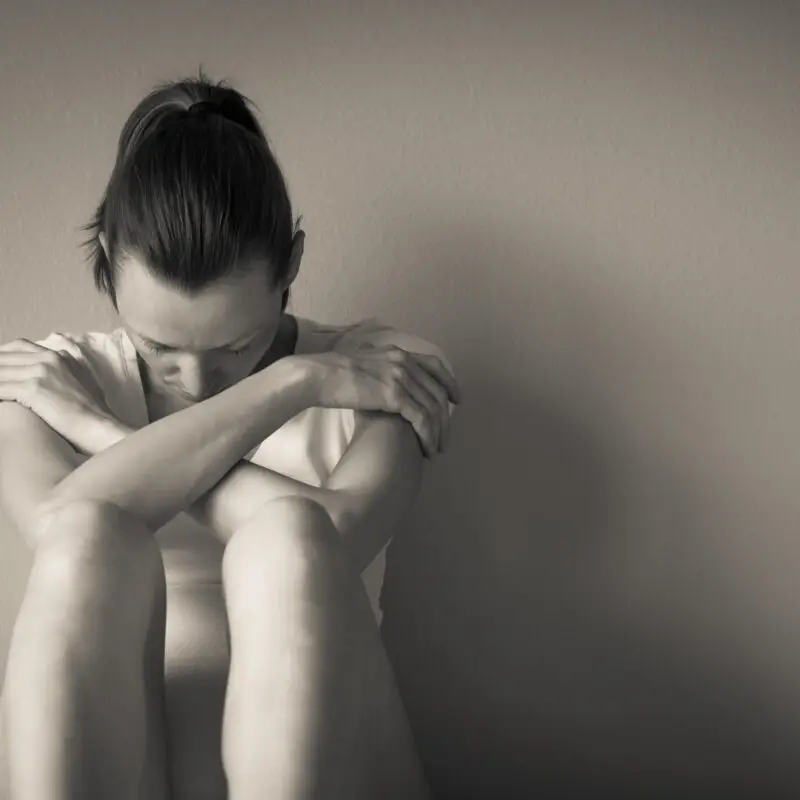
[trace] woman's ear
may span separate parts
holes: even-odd
[[[289,262],[289,266],[286,277],[283,284],[284,288],[288,288],[294,281],[298,273],[304,249],[305,232],[299,229],[294,235],[292,243],[292,247]]]
[[[102,232],[98,232],[98,238],[105,254],[108,259],[108,249],[106,235]]]

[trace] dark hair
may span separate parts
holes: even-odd
[[[91,222],[80,229],[92,234],[81,246],[88,248],[96,288],[108,296],[117,309],[115,286],[119,255],[136,253],[162,281],[191,296],[217,280],[235,274],[242,258],[266,257],[272,268],[270,289],[274,290],[288,272],[292,241],[300,219],[293,223],[291,205],[283,175],[261,127],[248,106],[257,105],[223,81],[213,83],[199,67],[199,78],[186,78],[157,85],[133,110],[120,134],[115,165],[100,204]],[[106,235],[108,258],[99,240],[100,231]],[[282,311],[290,300],[288,287],[282,296]]]

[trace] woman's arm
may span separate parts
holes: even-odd
[[[357,411],[354,435],[349,447],[323,487],[315,487],[265,467],[241,460],[190,506],[182,510],[200,523],[210,528],[225,542],[270,500],[287,496],[301,496],[314,500],[326,509],[351,554],[355,568],[360,572],[369,565],[390,540],[397,525],[414,504],[420,485],[425,456],[413,428],[398,415]],[[103,429],[96,439],[100,452],[134,433],[134,429],[118,423]]]
[[[201,524],[208,527],[225,542],[266,503],[276,498],[288,496],[303,496],[321,504],[331,514],[332,520],[341,518],[350,498],[343,492],[335,492],[329,489],[316,487],[294,479],[281,473],[242,459],[213,486],[183,511]],[[121,423],[117,423],[105,428],[97,439],[98,448],[95,453],[109,448],[136,430]]]
[[[175,413],[120,438],[119,427],[109,421],[106,438],[116,440],[114,444],[85,461],[58,484],[42,506],[43,517],[67,502],[78,499],[91,499],[110,502],[141,518],[155,531],[177,514],[194,503],[221,479],[248,452],[302,410],[315,404],[318,390],[316,373],[305,365],[295,363],[290,359],[282,359],[211,398]]]
[[[398,526],[414,506],[421,486],[426,459],[420,442],[412,426],[400,415],[358,410],[355,414],[355,431],[350,445],[326,481],[325,488],[335,496],[342,498],[342,505],[332,517],[358,572],[363,571],[389,542]]]

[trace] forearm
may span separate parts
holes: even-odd
[[[233,536],[234,532],[253,516],[266,503],[277,498],[291,495],[306,497],[320,503],[328,509],[338,509],[338,498],[342,497],[343,493],[309,485],[280,473],[242,459],[215,484],[190,505],[182,510],[202,525],[209,527],[226,542]],[[121,423],[117,423],[102,430],[95,438],[93,455],[112,446],[137,430]]]
[[[333,492],[325,488],[315,487],[270,469],[242,460],[213,487],[185,510],[195,520],[213,530],[226,541],[265,504],[280,497],[299,496],[313,500],[327,509],[335,521],[339,519],[347,498],[344,492]]]
[[[51,508],[73,499],[93,499],[111,502],[142,519],[154,529],[158,529],[177,513],[192,506],[223,478],[248,452],[303,409],[314,404],[315,389],[312,376],[287,360],[280,360],[217,395],[125,435],[121,429],[108,425],[106,436],[115,442],[80,465],[56,486],[47,504]],[[95,441],[102,442],[103,436],[98,434]]]

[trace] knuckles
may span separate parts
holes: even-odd
[[[43,381],[49,374],[51,366],[48,362],[38,362],[34,368],[33,379],[37,384]]]
[[[388,396],[391,411],[395,411],[399,410],[401,397],[402,393],[399,384],[394,383],[389,387]]]
[[[397,381],[401,381],[405,378],[406,374],[406,370],[404,366],[399,364],[395,364],[394,366],[390,368],[390,374],[393,379]]]
[[[401,348],[390,344],[390,349],[387,354],[387,358],[392,361],[402,363],[407,363],[409,357],[409,353]]]

